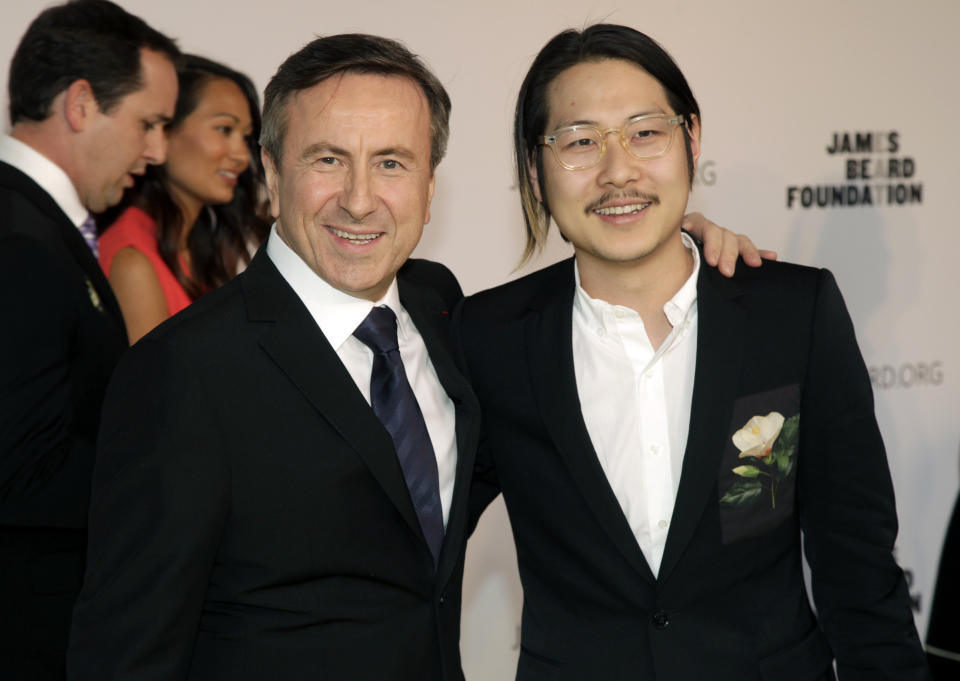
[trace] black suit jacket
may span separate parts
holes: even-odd
[[[71,609],[82,578],[84,533],[95,440],[103,397],[110,374],[128,342],[120,311],[108,283],[82,236],[55,202],[38,184],[11,165],[0,162],[0,316],[4,325],[0,337],[0,612],[0,646],[59,656],[61,672]],[[0,677],[10,670],[7,656],[0,654]]]
[[[891,481],[873,410],[871,387],[840,292],[829,272],[771,262],[756,270],[741,267],[732,281],[703,266],[698,280],[698,342],[689,436],[675,508],[658,578],[651,573],[592,447],[579,407],[571,344],[574,279],[572,259],[464,301],[457,326],[466,368],[481,404],[484,429],[472,517],[501,489],[515,534],[524,599],[518,680],[554,680],[809,681],[832,678],[831,660],[836,659],[841,679],[921,679],[927,676],[902,574],[891,556],[897,526]],[[773,411],[792,419],[781,433],[797,445],[783,462],[786,475],[772,495],[731,470],[746,463],[730,438],[752,417]],[[801,575],[801,530],[812,571],[817,617],[810,608]]]
[[[960,678],[960,622],[956,620],[958,606],[960,608],[960,582],[957,577],[960,573],[960,495],[958,495],[943,542],[935,588],[931,602],[926,642],[928,651],[928,659],[933,679],[937,681],[949,681]]]
[[[422,533],[390,438],[301,301],[262,250],[243,274],[165,323],[133,348],[119,366],[106,400],[91,501],[89,565],[74,617],[68,661],[69,679],[164,679],[412,681],[461,679],[458,640],[468,489],[479,429],[478,407],[449,350],[449,315],[462,294],[453,276],[442,265],[411,260],[398,274],[400,298],[423,337],[440,381],[457,408],[457,478],[443,549],[436,568]]]

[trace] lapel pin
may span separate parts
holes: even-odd
[[[100,297],[98,294],[89,278],[85,277],[85,281],[89,298],[95,308],[102,313],[105,313]]]

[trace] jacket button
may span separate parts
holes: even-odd
[[[661,610],[655,611],[652,616],[652,622],[655,628],[660,629],[664,629],[668,627],[670,621],[667,613]]]
[[[445,596],[443,595],[442,594],[439,598],[439,604],[442,605],[445,603]]]

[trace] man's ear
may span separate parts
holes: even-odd
[[[90,84],[86,79],[79,79],[71,83],[64,93],[62,103],[64,117],[71,129],[75,132],[80,132],[87,128],[92,120],[94,114],[100,111],[99,107]]]
[[[536,160],[536,155],[528,160],[528,171],[530,178],[531,189],[535,198],[539,203],[543,204],[543,199],[541,195],[538,170]]]
[[[692,173],[696,174],[697,165],[700,155],[700,147],[701,129],[698,116],[695,114],[688,114],[689,121],[686,126],[686,133],[689,137],[693,163]]]
[[[279,184],[279,173],[272,157],[265,148],[261,148],[261,158],[265,173],[266,184],[270,205],[270,214],[274,219],[278,219],[280,215]]]
[[[431,218],[430,209],[435,188],[435,171],[432,171],[428,187],[428,193],[426,205],[426,211],[424,219],[424,225],[428,224]]]

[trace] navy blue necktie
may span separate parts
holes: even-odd
[[[390,434],[425,538],[436,562],[439,556],[444,532],[439,488],[437,462],[421,410],[407,378],[398,346],[396,315],[387,307],[374,307],[353,334],[374,352],[371,380],[371,404],[375,414]]]

